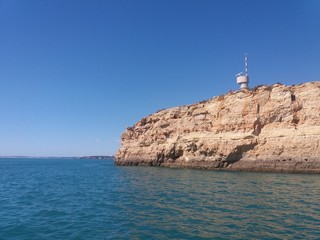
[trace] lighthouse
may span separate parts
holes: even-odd
[[[243,73],[242,72],[236,75],[237,84],[241,85],[240,86],[240,89],[248,89],[249,80],[248,71],[248,57],[246,53],[245,55],[245,74]]]

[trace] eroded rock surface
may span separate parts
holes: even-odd
[[[191,105],[162,110],[142,119],[132,127],[127,128],[121,139],[121,146],[116,155],[116,165],[139,165],[214,169],[264,171],[320,173],[320,81],[293,86],[288,86],[277,84],[270,86],[261,86],[254,89],[233,92]]]

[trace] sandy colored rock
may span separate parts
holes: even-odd
[[[162,110],[144,118],[124,132],[121,138],[121,146],[116,155],[116,165],[140,165],[174,167],[183,167],[213,169],[263,171],[320,173],[320,81],[293,86],[286,86],[278,83],[272,86],[260,86],[250,90],[244,90],[233,92],[191,105]]]

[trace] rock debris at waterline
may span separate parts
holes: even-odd
[[[287,86],[280,84],[269,86],[260,86],[250,90],[244,90],[233,92],[191,105],[172,108],[159,111],[142,119],[132,127],[127,128],[121,139],[121,146],[116,155],[115,165],[139,165],[212,169],[258,171],[291,172],[320,173],[320,82],[316,81],[294,86]]]

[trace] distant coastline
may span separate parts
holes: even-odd
[[[114,160],[114,156],[99,156],[93,155],[95,156],[91,156],[73,157],[62,157],[64,156],[58,157],[51,157],[53,156],[48,157],[44,157],[28,156],[0,156],[0,159],[34,159],[91,159],[108,160]]]
[[[67,157],[59,156],[61,157],[49,156],[0,156],[0,159],[17,159],[21,158],[32,159],[57,159],[61,158],[66,159],[73,159],[76,157]]]
[[[92,159],[107,160],[113,160],[116,158],[113,156],[82,156],[84,157],[80,157],[80,159]]]

